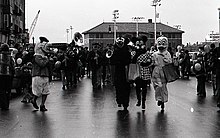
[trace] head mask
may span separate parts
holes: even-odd
[[[121,48],[125,45],[124,44],[125,39],[121,37],[118,37],[116,40],[116,45],[120,48]]]
[[[165,37],[161,36],[163,37],[158,37],[157,40],[157,48],[161,51],[165,50],[168,46],[168,41],[167,37]]]

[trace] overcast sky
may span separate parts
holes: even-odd
[[[72,32],[82,32],[86,31],[99,24],[103,22],[111,22],[113,17],[113,10],[119,10],[119,19],[116,21],[123,22],[132,22],[132,17],[138,16],[146,18],[141,22],[147,22],[148,19],[154,19],[154,7],[150,5],[152,0],[26,0],[26,27],[29,29],[39,9],[40,12],[39,16],[33,35],[37,39],[40,35],[45,36],[52,42],[67,42],[67,35],[66,30],[73,26]],[[190,43],[200,42],[205,40],[206,35],[212,31],[219,32],[219,24],[218,9],[220,6],[220,0],[161,0],[161,6],[157,6],[157,10],[160,15],[158,22],[166,24],[173,27],[175,25],[181,25],[181,29],[185,32],[183,35],[183,44]],[[70,42],[70,32],[68,41]]]

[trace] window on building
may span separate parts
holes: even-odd
[[[96,37],[97,38],[99,38],[99,34],[97,32]]]
[[[100,37],[101,38],[103,38],[103,34],[101,32]]]
[[[171,34],[168,34],[168,38],[171,38]]]
[[[11,1],[12,0],[3,0],[3,4],[8,5],[10,5]]]

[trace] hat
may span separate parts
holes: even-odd
[[[139,42],[141,39],[144,43],[144,45],[147,41],[148,40],[147,36],[143,35],[139,35],[141,36],[138,36]]]
[[[0,50],[0,51],[9,52],[9,45],[5,43],[1,45]]]
[[[39,41],[44,42],[49,42],[49,40],[45,37],[42,36],[38,38],[41,40]]]

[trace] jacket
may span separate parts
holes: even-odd
[[[46,56],[36,55],[34,57],[32,71],[32,77],[38,76],[43,77],[50,77],[49,62],[49,60]]]

